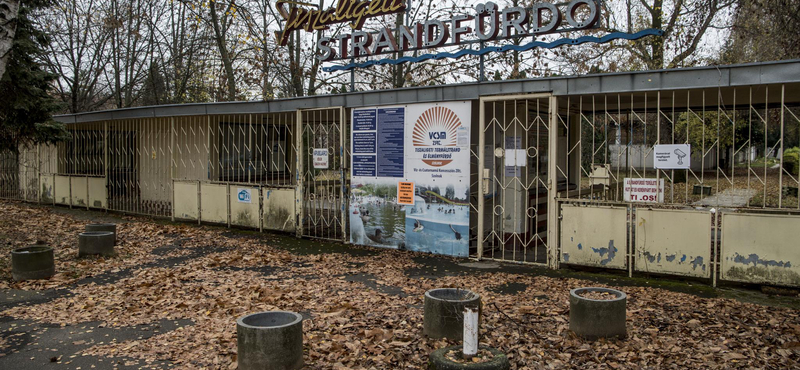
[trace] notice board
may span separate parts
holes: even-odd
[[[468,256],[469,222],[469,185],[471,102],[456,102],[367,107],[351,110],[351,154],[351,195],[349,212],[351,243],[358,244],[421,251],[458,256]]]

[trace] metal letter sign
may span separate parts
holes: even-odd
[[[327,30],[332,24],[349,22],[353,32],[319,37],[317,43],[317,59],[324,61],[349,60],[356,58],[450,46],[459,46],[528,37],[534,38],[539,35],[587,29],[595,27],[600,17],[600,5],[594,0],[575,0],[562,4],[535,3],[530,7],[515,6],[501,9],[493,1],[476,5],[472,15],[455,15],[445,20],[429,20],[409,26],[401,25],[396,29],[384,28],[369,32],[361,30],[367,18],[402,12],[406,9],[404,0],[339,0],[336,6],[326,10],[318,9],[311,10],[299,8],[295,2],[281,0],[276,3],[277,12],[285,19],[285,29],[275,34],[280,44],[285,46],[291,31],[302,29],[310,32]],[[550,42],[532,41],[527,44],[511,44],[503,46],[488,46],[478,50],[467,48],[454,53],[426,54],[418,56],[375,60],[322,68],[327,72],[387,64],[413,63],[431,59],[458,58],[467,55],[479,56],[492,52],[525,51],[538,47],[551,48],[569,44],[575,45],[587,42],[602,43],[617,39],[633,40],[650,35],[663,35],[662,31],[655,29],[648,29],[635,33],[611,33],[602,37],[585,36],[574,39],[564,38]]]

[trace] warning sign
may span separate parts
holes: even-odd
[[[638,178],[634,179],[630,178],[624,178],[624,201],[629,202],[638,202],[663,203],[664,199],[664,179],[642,178]]]
[[[398,182],[398,186],[397,203],[403,205],[414,205],[414,182]]]

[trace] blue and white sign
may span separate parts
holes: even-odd
[[[246,203],[248,204],[252,203],[252,196],[251,191],[253,190],[246,188],[238,188],[237,191],[237,198],[238,202],[242,203]]]

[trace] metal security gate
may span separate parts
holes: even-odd
[[[346,148],[347,126],[344,107],[318,109],[298,111],[298,126],[297,145],[300,156],[298,167],[299,179],[298,190],[300,194],[298,198],[303,200],[299,211],[298,234],[302,236],[342,241],[346,241],[346,222],[347,196],[349,192],[349,179]]]
[[[478,161],[480,170],[478,186],[478,258],[545,265],[551,262],[548,237],[549,223],[548,214],[554,195],[554,187],[550,175],[554,173],[549,158],[553,158],[555,130],[551,117],[554,100],[548,95],[534,95],[487,97],[480,100],[480,118],[478,152]]]

